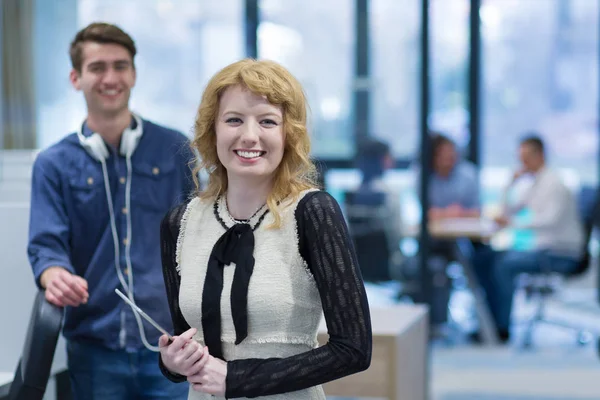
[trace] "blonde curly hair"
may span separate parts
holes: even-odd
[[[280,204],[287,199],[296,200],[302,191],[316,187],[316,169],[310,157],[310,140],[307,130],[307,100],[302,86],[290,72],[278,63],[266,60],[244,59],[227,66],[215,74],[207,84],[196,116],[192,148],[198,152],[199,158],[194,176],[198,197],[205,199],[215,199],[226,192],[228,185],[226,168],[219,161],[216,144],[216,125],[221,97],[228,88],[238,85],[266,98],[273,105],[280,106],[283,112],[283,127],[285,138],[283,158],[275,173],[273,188],[267,199],[267,205],[274,218],[271,228],[277,228],[281,226]],[[208,174],[208,186],[201,191],[198,179],[198,172],[204,169]]]

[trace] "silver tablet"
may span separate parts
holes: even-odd
[[[168,336],[169,340],[173,339],[171,335],[148,315],[136,305],[126,296],[118,289],[115,289],[115,291],[134,311],[138,313],[151,324],[157,329],[164,334]]]

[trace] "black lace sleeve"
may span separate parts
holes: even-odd
[[[163,218],[160,229],[161,251],[162,265],[167,297],[174,329],[174,335],[179,335],[190,328],[182,314],[179,305],[179,299],[180,277],[176,269],[176,246],[180,228],[181,219],[188,203],[177,206],[173,209]],[[170,372],[164,365],[160,356],[159,358],[159,365],[163,375],[173,382],[183,382],[188,379],[184,376]]]
[[[367,369],[370,365],[372,346],[372,335],[369,308],[364,286],[354,251],[342,213],[336,201],[327,192],[314,192],[307,195],[301,200],[296,211],[301,253],[314,276],[320,295],[329,335],[329,342],[325,345],[307,352],[286,358],[248,359],[229,361],[226,382],[226,398],[263,396],[299,390],[325,383]]]

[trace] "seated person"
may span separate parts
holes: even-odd
[[[440,133],[432,132],[430,140],[431,150],[431,174],[429,184],[429,202],[428,217],[430,222],[447,218],[476,217],[480,216],[480,201],[478,172],[476,166],[469,161],[460,159],[455,143],[448,137]],[[433,324],[444,324],[447,320],[447,310],[451,289],[450,281],[447,276],[445,266],[450,262],[455,260],[453,241],[431,239],[430,245],[430,259],[435,261],[431,261],[434,285],[435,289],[433,302],[438,305],[431,310]],[[490,251],[488,246],[478,242],[474,243],[475,249],[472,264],[480,263],[487,266]],[[416,188],[419,193],[420,170],[416,175]]]
[[[429,202],[428,217],[430,222],[447,218],[476,217],[480,216],[480,200],[478,174],[476,166],[467,160],[459,160],[459,156],[454,142],[446,136],[438,133],[432,133],[431,139],[431,174],[429,184]],[[432,248],[435,253],[448,253],[449,246],[446,241],[433,240]],[[419,194],[420,169],[417,167],[415,186]]]
[[[497,255],[492,268],[482,268],[478,273],[489,275],[487,279],[482,279],[482,283],[485,287],[493,316],[496,321],[501,340],[508,341],[513,296],[515,288],[515,278],[519,273],[556,272],[567,274],[574,271],[583,255],[584,245],[584,229],[574,196],[561,180],[558,174],[546,166],[544,143],[537,135],[529,135],[520,142],[519,153],[521,167],[515,174],[505,192],[503,204],[503,214],[495,219],[501,227],[532,230],[535,238],[534,249],[530,251],[508,251]],[[531,175],[534,183],[520,196],[515,206],[509,206],[507,199],[510,190],[521,177]],[[516,213],[526,207],[532,214],[531,222],[521,223],[513,218]]]
[[[466,160],[460,160],[458,154],[455,143],[448,137],[438,133],[434,133],[431,139],[432,169],[429,186],[429,195],[430,207],[428,211],[428,216],[430,220],[459,217],[476,217],[480,215],[479,183],[476,166]]]
[[[353,192],[346,193],[345,212],[348,219],[350,231],[357,247],[359,261],[365,280],[377,281],[382,280],[399,279],[401,275],[399,271],[403,258],[399,245],[401,240],[403,227],[401,213],[400,194],[388,186],[383,179],[385,171],[394,167],[394,160],[386,143],[375,139],[370,139],[358,145],[358,152],[356,156],[356,164],[362,175],[362,180],[359,188]],[[375,260],[368,249],[381,251],[382,247],[388,256],[381,260]],[[385,240],[385,244],[380,243],[381,239]]]

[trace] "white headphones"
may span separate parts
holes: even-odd
[[[116,222],[106,163],[110,153],[103,139],[98,133],[94,133],[87,138],[83,134],[84,121],[77,133],[81,146],[96,160],[100,162],[102,166],[105,190],[109,211],[111,231],[113,238],[115,257],[115,266],[118,278],[129,299],[135,304],[133,289],[133,271],[130,254],[132,241],[131,202],[131,190],[132,172],[131,157],[135,150],[143,133],[142,121],[137,115],[132,114],[137,126],[134,129],[128,128],[122,133],[120,148],[120,154],[126,158],[127,171],[127,175],[125,199],[125,206],[128,211],[126,217],[127,220],[125,254],[125,258],[128,271],[128,279],[126,280],[121,270],[120,253],[120,243],[116,227]],[[158,347],[150,344],[147,340],[141,318],[135,309],[132,307],[133,312],[138,326],[142,342],[146,348],[152,351],[159,352]]]
[[[106,145],[100,134],[94,133],[86,138],[83,134],[84,121],[81,125],[77,133],[80,144],[93,158],[100,162],[107,159],[110,154]],[[120,147],[120,154],[126,157],[131,157],[136,148],[143,133],[142,121],[138,116],[132,113],[132,115],[136,123],[136,127],[132,129],[130,128],[125,129],[122,135]]]

